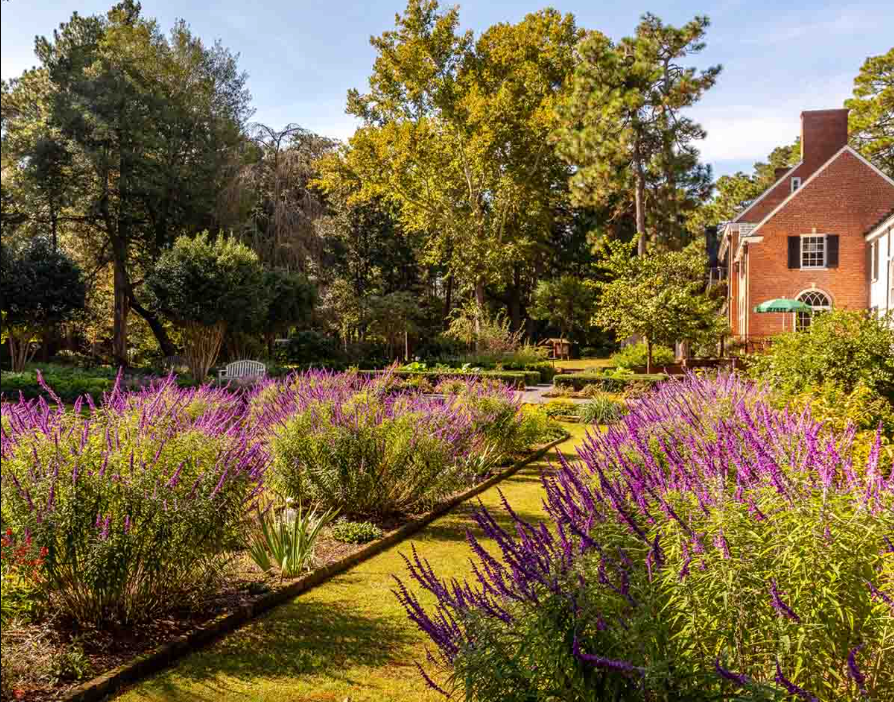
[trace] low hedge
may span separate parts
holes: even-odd
[[[596,386],[601,390],[607,392],[622,392],[632,385],[641,384],[655,385],[669,379],[666,374],[640,374],[616,377],[598,374],[589,373],[585,374],[561,375],[556,377],[554,382],[557,387],[568,388],[579,391],[588,386]]]
[[[446,370],[436,371],[432,370],[422,371],[412,371],[401,370],[391,372],[395,377],[404,378],[427,378],[433,385],[443,380],[459,378],[463,379],[484,378],[498,380],[518,389],[523,389],[529,385],[535,385],[541,382],[540,372],[508,372],[484,371],[477,373],[466,373],[456,370]],[[382,375],[390,371],[376,371],[366,370],[360,372],[365,375]]]

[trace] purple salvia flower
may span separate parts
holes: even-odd
[[[718,657],[715,661],[715,670],[719,676],[740,688],[747,687],[751,681],[747,675],[735,673],[723,668]]]
[[[636,673],[641,674],[645,673],[645,669],[634,665],[626,661],[611,659],[599,656],[585,654],[581,651],[577,636],[575,636],[573,643],[573,654],[577,659],[595,666],[604,669],[627,674]]]
[[[771,603],[774,609],[782,616],[798,623],[802,623],[800,617],[786,604],[782,601],[775,578],[770,583]]]
[[[723,560],[729,560],[731,556],[728,543],[722,528],[721,528],[714,540],[714,545],[721,552]]]
[[[819,702],[818,698],[799,687],[790,681],[784,676],[778,661],[777,660],[775,681],[781,686],[792,696],[798,697],[806,702]]]
[[[848,669],[851,677],[857,685],[861,694],[865,696],[867,695],[865,675],[859,669],[856,658],[858,654],[864,647],[864,645],[860,645],[849,652],[848,659]]]

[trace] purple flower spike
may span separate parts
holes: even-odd
[[[801,623],[801,619],[787,604],[782,601],[775,578],[770,583],[771,603],[774,609],[782,616],[798,623]]]
[[[776,674],[775,681],[781,686],[792,696],[797,697],[807,702],[819,702],[818,698],[786,679],[782,672],[779,662],[777,660],[776,667]]]
[[[735,673],[723,668],[718,657],[715,661],[715,669],[719,676],[740,688],[744,688],[750,684],[750,679],[747,675]]]
[[[634,665],[626,661],[616,660],[598,656],[585,654],[581,650],[576,636],[573,643],[573,654],[577,659],[603,669],[629,674],[633,673],[644,674],[646,669]]]
[[[856,683],[862,695],[866,696],[867,695],[865,675],[860,670],[857,663],[856,658],[859,652],[864,648],[865,643],[850,651],[848,658],[848,664],[849,674]]]

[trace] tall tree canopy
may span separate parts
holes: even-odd
[[[153,20],[142,17],[140,3],[126,0],[113,7],[107,16],[82,17],[76,13],[49,38],[37,38],[35,50],[41,66],[13,82],[8,95],[9,110],[5,117],[4,157],[8,144],[15,160],[30,165],[16,170],[9,186],[32,222],[63,227],[80,242],[79,249],[91,251],[97,264],[110,263],[114,271],[114,355],[119,362],[126,362],[126,328],[131,308],[146,318],[167,350],[171,349],[159,320],[139,302],[138,280],[164,246],[180,234],[200,231],[216,224],[215,212],[251,111],[245,75],[238,71],[235,56],[218,44],[209,48],[180,21],[166,37]]]
[[[579,63],[574,74],[573,91],[564,111],[566,122],[558,135],[560,153],[575,167],[571,193],[578,205],[603,205],[625,193],[622,205],[635,207],[640,254],[644,254],[649,239],[670,243],[684,239],[685,212],[697,205],[710,193],[711,171],[700,164],[695,144],[705,136],[704,130],[682,112],[696,103],[716,82],[722,68],[715,66],[702,71],[681,64],[684,59],[703,50],[708,18],[699,17],[679,28],[667,25],[651,14],[646,14],[632,36],[615,43],[601,33],[591,32],[579,47]]]
[[[518,25],[498,24],[475,40],[471,33],[459,33],[458,9],[441,11],[436,0],[410,0],[405,13],[397,17],[397,28],[371,40],[377,55],[367,94],[351,91],[347,110],[364,121],[346,150],[326,164],[321,182],[329,191],[350,180],[357,185],[354,201],[381,198],[396,205],[404,228],[426,235],[426,252],[430,261],[446,260],[452,272],[467,281],[483,307],[487,286],[517,262],[533,256],[548,237],[569,172],[550,146],[550,136],[558,125],[556,108],[574,64],[574,48],[581,35],[572,17],[548,9],[528,16]]]
[[[894,178],[894,47],[885,54],[867,59],[855,81],[854,97],[846,102],[846,106],[851,109],[850,120],[851,140],[862,153],[890,176]]]

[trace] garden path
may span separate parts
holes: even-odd
[[[424,662],[426,640],[409,620],[391,592],[394,585],[393,574],[406,579],[406,569],[400,554],[410,554],[411,542],[442,577],[466,578],[470,573],[469,550],[464,539],[467,528],[477,533],[485,546],[494,546],[481,536],[470,516],[474,503],[466,503],[408,540],[284,606],[123,695],[123,702],[431,702],[444,699],[427,689],[414,665],[416,661]],[[500,509],[500,489],[521,517],[536,520],[543,518],[539,472],[548,468],[554,453],[481,495],[485,507]],[[570,457],[585,434],[585,426],[568,425],[572,437],[558,448]]]

